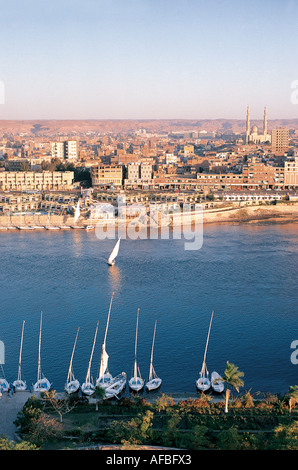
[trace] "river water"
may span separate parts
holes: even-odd
[[[140,308],[138,343],[138,360],[143,379],[148,376],[152,340],[155,319],[157,323],[154,353],[155,370],[163,379],[162,391],[193,393],[202,364],[211,311],[214,315],[207,354],[207,367],[210,373],[215,369],[222,375],[227,361],[234,363],[244,372],[244,390],[284,393],[292,385],[298,384],[298,365],[291,363],[291,343],[298,339],[297,292],[297,254],[298,250],[297,225],[248,225],[205,225],[203,245],[199,250],[185,250],[185,240],[168,239],[122,240],[116,266],[109,267],[106,261],[116,240],[99,240],[95,233],[78,230],[4,233],[0,234],[1,261],[0,270],[1,301],[0,320],[0,338],[5,344],[5,377],[12,382],[17,376],[20,341],[23,319],[25,323],[22,362],[22,371],[29,387],[36,380],[40,313],[44,312],[41,347],[41,363],[42,371],[57,391],[63,390],[77,328],[80,328],[73,364],[74,372],[81,383],[85,380],[97,321],[99,326],[91,370],[92,377],[96,380],[111,295],[114,291],[114,296],[107,339],[110,372],[115,375],[123,371],[130,377],[132,373],[137,309]]]

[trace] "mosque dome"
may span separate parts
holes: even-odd
[[[257,134],[258,133],[258,129],[257,126],[254,125],[252,128],[252,133]]]

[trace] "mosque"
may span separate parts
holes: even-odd
[[[257,144],[268,142],[271,142],[271,136],[267,131],[267,110],[265,105],[264,112],[263,129],[263,133],[259,134],[258,128],[254,125],[251,129],[250,126],[250,113],[249,106],[247,107],[246,126],[246,144],[252,143]]]

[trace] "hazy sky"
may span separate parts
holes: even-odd
[[[5,85],[5,103],[0,105],[0,119],[145,119],[164,118],[179,119],[245,118],[246,106],[250,105],[252,119],[262,119],[264,105],[268,105],[268,118],[298,118],[298,105],[291,102],[291,82],[298,79],[298,0],[51,0],[0,0],[1,27],[0,32],[0,79]]]

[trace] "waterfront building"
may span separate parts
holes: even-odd
[[[14,191],[37,190],[68,190],[73,188],[74,172],[69,171],[63,172],[53,171],[55,172],[45,171],[41,172],[25,171],[14,172],[6,171],[4,172],[0,172],[0,190],[9,191],[14,190]]]
[[[297,188],[298,184],[298,157],[292,157],[285,161],[284,176],[284,186],[289,189],[292,188]]]
[[[106,187],[122,187],[123,181],[123,165],[99,165],[92,168],[91,171],[92,186],[95,188]]]

